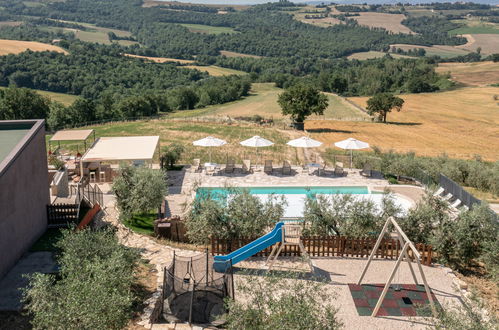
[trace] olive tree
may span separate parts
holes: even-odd
[[[186,224],[187,228],[187,234],[193,243],[202,244],[206,243],[212,235],[219,238],[232,239],[244,237],[256,237],[263,234],[267,229],[277,223],[284,213],[284,207],[285,203],[283,199],[277,196],[271,196],[267,201],[263,202],[257,197],[250,194],[247,190],[243,190],[231,188],[228,195],[218,196],[209,193],[198,195],[192,203]]]
[[[32,316],[32,324],[35,329],[121,329],[125,327],[131,316],[132,307],[136,298],[131,290],[134,283],[134,270],[137,264],[139,256],[137,252],[119,244],[114,232],[108,230],[96,231],[88,230],[77,231],[65,230],[61,239],[56,245],[61,251],[58,258],[60,271],[57,277],[53,275],[36,273],[29,278],[29,285],[24,294],[27,312]]]
[[[115,194],[118,208],[120,211],[121,220],[130,219],[135,214],[150,212],[161,204],[167,192],[167,187],[165,175],[164,171],[143,167],[138,167],[124,166],[120,168],[119,174],[115,179],[113,183],[112,190]]]
[[[259,330],[288,329],[292,330],[313,329],[338,329],[343,326],[336,316],[337,308],[332,304],[332,300],[335,296],[333,292],[327,290],[327,286],[323,283],[318,281],[300,279],[297,275],[289,273],[278,275],[271,273],[260,277],[250,273],[248,275],[240,277],[237,284],[239,295],[243,297],[237,301],[228,300],[227,329],[252,329]]]

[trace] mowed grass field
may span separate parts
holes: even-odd
[[[130,37],[131,33],[127,31],[115,29],[100,27],[93,24],[77,22],[73,21],[60,21],[64,22],[78,24],[83,26],[87,28],[87,30],[83,30],[70,28],[52,27],[47,27],[45,26],[39,27],[43,30],[50,31],[54,31],[52,32],[63,30],[61,31],[74,33],[76,38],[82,41],[89,42],[104,44],[108,45],[113,43],[109,39],[108,33],[111,32],[115,33],[118,37]],[[124,46],[127,46],[138,43],[134,41],[124,40],[116,40],[116,42]]]
[[[490,61],[484,61],[486,62],[464,63],[440,63],[436,69],[437,73],[445,73],[449,72],[452,80],[471,86],[485,86],[496,83],[499,83],[499,63]]]
[[[183,64],[190,64],[196,62],[192,60],[179,59],[162,57],[153,57],[143,56],[131,54],[122,54],[129,57],[131,57],[138,58],[148,60],[152,62],[159,63],[173,62]]]
[[[62,53],[67,54],[67,51],[57,46],[52,45],[38,42],[13,40],[0,39],[0,56],[10,54],[17,54],[23,52],[27,50],[36,51],[53,51]]]
[[[359,24],[371,27],[376,27],[383,28],[389,31],[396,33],[401,33],[412,34],[413,32],[407,27],[401,24],[401,21],[405,19],[405,15],[401,14],[376,13],[374,12],[359,12],[360,16],[352,16],[351,18],[356,20]]]
[[[426,51],[426,56],[439,56],[443,58],[449,58],[468,54],[470,52],[465,49],[461,49],[453,46],[439,45],[434,45],[430,47],[426,46],[415,45],[405,44],[391,44],[390,48],[394,47],[399,48],[406,50],[422,48]]]
[[[32,89],[34,91],[40,94],[49,98],[53,101],[55,101],[63,104],[67,106],[71,105],[78,97],[79,96],[69,94],[59,93],[47,91]],[[0,87],[0,89],[6,88],[4,87]]]
[[[189,111],[179,111],[169,116],[178,118],[187,117],[203,116],[240,117],[250,117],[254,115],[258,115],[266,118],[283,119],[284,117],[281,113],[281,108],[277,102],[278,96],[284,90],[274,86],[272,83],[254,83],[249,96],[244,99],[220,105],[215,105],[200,109]],[[331,94],[327,94],[329,99],[329,105],[323,116],[313,116],[310,118],[321,119],[358,120],[368,120],[369,117],[363,112],[354,107],[341,97]]]
[[[499,34],[499,24],[494,23],[490,22],[486,22],[476,19],[462,19],[458,20],[453,20],[453,22],[460,24],[465,24],[462,27],[449,31],[449,33],[454,35],[471,34]]]
[[[213,26],[198,24],[179,24],[189,29],[190,32],[208,34],[215,34],[230,33],[228,34],[235,33],[239,33],[233,29],[229,27],[225,27]]]
[[[357,60],[365,60],[377,58],[381,58],[387,55],[387,53],[378,51],[369,51],[365,52],[360,52],[352,54],[347,57],[348,59],[352,60],[356,59]],[[412,58],[414,57],[394,53],[390,53],[390,55],[394,58]]]
[[[210,151],[212,155],[212,161],[224,164],[229,156],[239,163],[244,159],[251,159],[256,162],[256,152],[254,148],[244,147],[238,143],[255,135],[259,135],[274,142],[273,146],[259,149],[259,153],[263,159],[271,159],[277,163],[287,159],[298,164],[303,157],[303,150],[285,145],[288,140],[302,136],[298,132],[291,130],[281,130],[277,128],[266,128],[250,125],[226,125],[219,123],[184,121],[177,121],[165,119],[157,119],[144,121],[111,123],[87,127],[96,131],[96,137],[111,136],[126,136],[159,135],[161,148],[173,143],[180,143],[186,148],[180,163],[191,164],[193,158],[200,158],[204,162],[208,162]],[[223,139],[229,143],[227,145],[217,148],[196,147],[192,145],[193,141],[206,137],[211,136]],[[63,149],[75,151],[77,144],[73,143],[60,143]],[[51,136],[47,137],[47,143]]]
[[[454,158],[471,158],[478,154],[488,161],[499,161],[499,101],[494,99],[494,95],[499,95],[499,87],[477,87],[459,89],[452,91],[437,93],[409,94],[400,96],[406,101],[402,111],[390,113],[388,117],[389,124],[365,122],[323,121],[307,121],[306,127],[315,139],[330,143],[352,137],[365,141],[384,150],[392,149],[398,152],[415,152],[420,155],[436,156],[444,153]],[[356,97],[350,99],[362,106],[366,105],[368,97]]]

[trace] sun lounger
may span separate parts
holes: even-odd
[[[462,203],[461,200],[457,199],[449,206],[453,209],[457,209]]]
[[[441,195],[445,190],[444,188],[440,187],[439,188],[439,189],[432,195],[436,197]]]
[[[371,177],[372,175],[372,168],[371,164],[367,163],[365,163],[363,168],[361,172],[360,172],[362,176]]]
[[[233,173],[235,168],[235,163],[234,159],[228,159],[226,165],[225,169],[225,173]]]
[[[251,161],[249,160],[243,160],[243,162],[242,169],[243,173],[250,173],[251,171]]]
[[[290,161],[285,160],[283,163],[282,170],[282,174],[285,175],[291,175],[291,166],[289,162]]]
[[[453,196],[452,193],[449,193],[443,197],[443,200],[448,201],[451,199],[452,199]]]
[[[334,173],[336,176],[342,176],[344,174],[343,163],[339,162],[336,162],[335,166]]]
[[[264,168],[264,172],[268,174],[271,174],[273,171],[272,160],[265,160]]]
[[[201,163],[200,164],[200,159],[193,159],[193,163],[191,169],[193,173],[197,172],[202,170]]]

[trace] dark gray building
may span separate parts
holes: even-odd
[[[47,220],[46,205],[50,203],[48,184],[48,172],[44,120],[21,120],[17,121],[0,121],[0,279],[44,232],[47,227]]]

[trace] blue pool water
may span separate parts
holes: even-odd
[[[272,195],[283,196],[287,203],[284,215],[285,218],[298,218],[303,217],[304,209],[307,198],[314,198],[318,195],[326,195],[331,196],[339,194],[351,194],[356,196],[355,199],[369,200],[379,206],[382,204],[383,195],[381,192],[371,191],[365,186],[341,186],[319,187],[292,187],[273,186],[269,187],[246,187],[238,189],[244,189],[264,202]],[[210,198],[217,200],[221,200],[226,197],[230,199],[230,195],[234,193],[231,188],[219,187],[202,187],[197,189],[196,193],[196,197],[202,196],[208,194]],[[395,195],[395,203],[400,206],[404,212],[410,209],[412,202]],[[330,199],[330,203],[334,203],[334,199]]]
[[[305,195],[328,194],[368,194],[370,190],[365,186],[342,186],[320,187],[289,187],[274,186],[270,187],[246,187],[241,189],[248,190],[251,195],[269,195],[273,194],[278,195]],[[230,188],[218,187],[203,187],[197,189],[197,194],[203,194],[210,193],[213,198],[217,198],[217,196],[222,196],[230,194]]]

